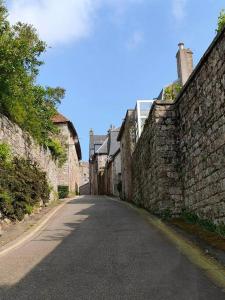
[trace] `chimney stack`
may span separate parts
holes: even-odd
[[[90,129],[89,134],[89,155],[90,159],[91,157],[94,153],[94,133],[93,129]]]
[[[182,42],[178,44],[179,49],[176,56],[177,60],[177,66],[178,78],[183,87],[184,83],[185,84],[191,74],[193,70],[193,52],[189,49],[185,49],[184,46],[184,42],[183,44]]]

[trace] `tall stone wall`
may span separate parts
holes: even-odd
[[[14,156],[23,157],[29,159],[33,162],[35,162],[39,165],[42,170],[46,172],[49,183],[52,188],[54,192],[57,192],[57,167],[55,162],[52,158],[50,151],[45,149],[39,145],[32,139],[30,135],[22,131],[20,127],[10,121],[6,116],[0,115],[0,143],[6,143],[10,146]],[[51,194],[51,199],[55,198],[54,197],[54,193]]]
[[[128,110],[127,113],[126,117],[122,126],[123,134],[122,132],[120,138],[119,136],[120,141],[121,159],[121,168],[122,190],[122,199],[128,201],[132,201],[132,196],[133,190],[132,192],[133,187],[132,182],[132,154],[134,150],[135,146],[135,133],[134,135],[135,130],[134,119],[135,119],[134,112],[133,110]]]
[[[151,111],[143,132],[134,152],[132,161],[133,179],[133,198],[135,202],[155,212],[161,213],[165,209],[170,209],[174,214],[179,213],[181,208],[185,208],[199,215],[200,217],[210,219],[216,222],[225,222],[225,29],[214,40],[194,71],[175,102],[170,104],[157,101]]]
[[[171,103],[157,101],[154,103],[142,134],[135,149],[132,159],[132,170],[133,178],[132,182],[133,186],[133,201],[142,206],[155,213],[162,213],[168,209],[173,211],[175,213],[179,212],[182,199],[182,191],[179,176],[178,145],[178,134],[176,129],[177,125],[177,116],[175,108]]]
[[[180,156],[180,163],[182,167],[182,177],[184,201],[184,205],[192,211],[197,212],[200,216],[219,221],[225,221],[225,31],[223,31],[214,41],[202,59],[191,78],[178,99],[176,105],[179,116]]]

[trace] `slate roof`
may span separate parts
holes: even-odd
[[[100,147],[96,152],[98,154],[107,154],[108,152],[108,138],[106,138],[102,145]]]
[[[92,155],[94,155],[103,144],[106,139],[107,139],[107,135],[93,135],[93,141],[92,139],[89,145],[89,153],[90,159]]]
[[[120,148],[120,142],[117,141],[118,136],[120,129],[121,128],[113,128],[115,129],[111,129],[109,133],[108,150],[108,155],[111,156],[115,155],[119,150]]]
[[[93,135],[91,140],[89,148],[90,158],[91,160],[92,155],[97,154],[108,154],[109,156],[113,156],[118,152],[120,148],[120,144],[117,140],[118,135],[120,130],[120,128],[111,128],[108,133],[108,135]]]
[[[133,116],[131,115],[133,115],[135,110],[133,109],[128,109],[126,113],[126,115],[123,121],[118,134],[117,141],[120,141],[122,137],[124,131],[125,125],[129,117],[133,118]]]

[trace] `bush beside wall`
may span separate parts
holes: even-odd
[[[1,155],[1,150],[0,153],[0,207],[1,219],[8,218],[12,220],[22,220],[25,214],[31,214],[35,206],[39,206],[40,202],[48,203],[50,194],[50,189],[48,183],[45,172],[41,171],[37,164],[33,163],[29,160],[23,158],[19,158],[15,157],[10,160],[7,158],[11,155],[7,154]],[[0,146],[0,150],[6,147],[4,147],[2,143]]]
[[[63,199],[68,197],[69,195],[69,188],[68,186],[64,186],[60,185],[59,187],[58,185],[58,195],[60,199]]]

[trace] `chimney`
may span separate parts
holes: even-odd
[[[179,49],[176,56],[177,60],[177,66],[178,78],[183,87],[184,83],[185,84],[191,74],[193,70],[193,52],[189,49],[185,49],[184,46],[184,42],[183,44],[182,42],[178,44]]]
[[[90,159],[91,157],[94,153],[94,133],[93,129],[90,129],[89,134],[89,155]]]

